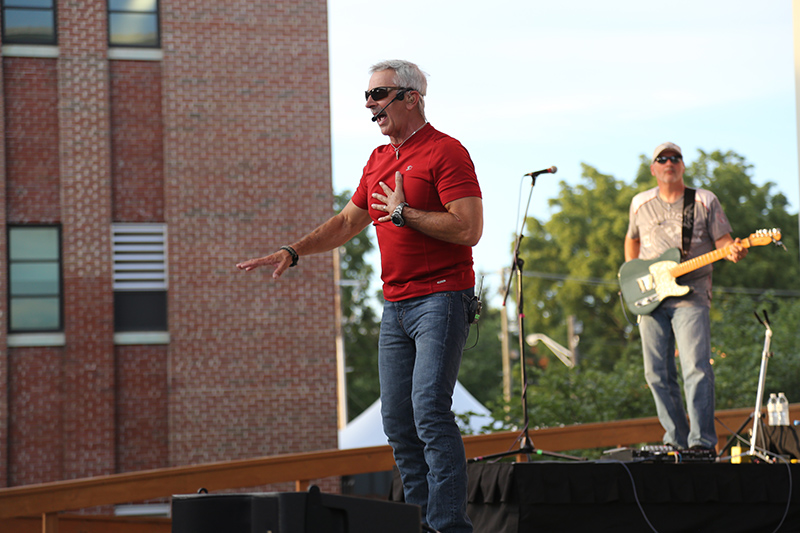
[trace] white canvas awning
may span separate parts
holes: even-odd
[[[384,445],[389,444],[383,430],[380,409],[382,404],[379,399],[352,421],[343,429],[339,431],[339,449],[346,449]],[[492,422],[490,411],[471,395],[458,381],[453,393],[453,412],[457,414],[476,413],[476,415],[471,416],[469,426],[473,433],[478,433],[480,429]]]

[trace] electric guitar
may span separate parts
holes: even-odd
[[[633,259],[624,263],[618,272],[618,276],[622,297],[630,311],[637,315],[647,315],[656,309],[665,298],[685,295],[690,291],[690,287],[676,284],[676,278],[719,260],[731,254],[733,243],[724,247],[680,263],[681,251],[677,248],[671,248],[654,260]],[[773,242],[780,244],[781,233],[779,229],[759,230],[740,242],[741,247],[762,246]]]

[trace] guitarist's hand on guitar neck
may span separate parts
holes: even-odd
[[[737,263],[747,255],[748,249],[740,238],[732,239],[729,233],[715,241],[717,250],[721,250],[727,248],[728,253],[724,258],[734,263]]]

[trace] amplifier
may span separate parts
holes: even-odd
[[[384,533],[421,533],[421,511],[418,506],[402,503],[320,493],[318,486],[312,486],[308,492],[233,494],[210,494],[176,495],[172,496],[172,533],[362,533],[368,531],[380,531]]]

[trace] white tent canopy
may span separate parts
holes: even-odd
[[[383,430],[380,411],[381,405],[380,398],[368,408],[351,422],[343,429],[339,430],[339,449],[348,449],[384,445],[389,444]],[[475,413],[470,419],[469,427],[473,433],[478,433],[481,428],[492,422],[490,411],[471,395],[460,383],[456,382],[453,397],[453,412],[457,414]]]

